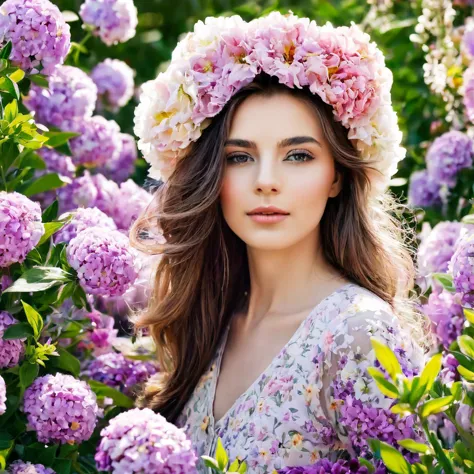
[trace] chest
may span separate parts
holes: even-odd
[[[264,373],[271,370],[271,365],[282,350],[295,334],[307,315],[306,312],[292,316],[291,318],[287,317],[280,321],[270,321],[251,331],[245,331],[237,320],[231,327],[225,346],[218,373],[213,409],[215,421],[219,421],[232,407],[237,399],[247,391],[260,377]]]

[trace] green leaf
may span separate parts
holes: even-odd
[[[3,118],[9,122],[12,122],[18,114],[18,104],[17,100],[13,100],[5,106]]]
[[[374,367],[369,367],[367,370],[374,379],[379,389],[382,393],[388,397],[396,399],[400,396],[399,395],[397,387],[386,379],[381,371]]]
[[[71,354],[64,348],[57,344],[56,350],[59,354],[59,357],[55,357],[51,359],[49,363],[52,366],[68,372],[77,377],[79,376],[81,367],[80,366],[80,361],[76,357]]]
[[[33,364],[25,360],[20,367],[19,373],[20,383],[21,387],[24,389],[28,388],[34,380],[38,375],[39,371],[39,366],[35,363]]]
[[[466,335],[460,335],[457,340],[461,350],[465,355],[470,357],[474,359],[474,339]]]
[[[420,408],[420,416],[424,418],[428,417],[429,415],[439,413],[446,410],[452,403],[454,399],[453,396],[446,396],[430,400],[422,405]]]
[[[53,131],[49,132],[45,132],[43,135],[49,138],[45,145],[49,147],[55,148],[64,144],[70,139],[80,135],[80,133],[72,132],[60,132]]]
[[[57,199],[55,199],[51,205],[46,208],[42,214],[42,222],[45,223],[53,221],[57,219],[59,210],[59,203]]]
[[[215,455],[218,465],[221,470],[225,470],[226,467],[228,463],[228,456],[223,446],[221,438],[219,437],[217,441],[217,445]]]
[[[57,173],[49,173],[41,176],[30,184],[26,189],[22,189],[21,193],[29,197],[36,194],[55,189],[62,187],[62,186],[68,182],[62,180]]]
[[[440,444],[437,437],[431,430],[428,434],[429,436],[429,440],[435,452],[437,460],[444,469],[444,474],[455,474],[453,466],[450,460],[445,453]]]
[[[96,395],[100,398],[107,397],[112,398],[116,406],[126,408],[132,408],[134,405],[134,401],[130,398],[119,391],[100,382],[93,380],[89,380],[87,382]]]
[[[5,59],[9,59],[12,49],[12,42],[10,39],[6,44],[0,51],[0,58]]]
[[[35,336],[32,328],[29,324],[25,322],[20,323],[9,326],[4,332],[3,339],[6,340],[21,339],[26,338],[30,336]]]
[[[415,408],[419,401],[424,395],[430,391],[441,369],[442,359],[442,354],[440,353],[433,356],[426,365],[423,370],[420,376],[416,387],[412,386],[412,392],[410,395],[410,404]]]
[[[47,240],[55,233],[61,229],[68,222],[66,221],[61,221],[59,222],[49,222],[44,224],[45,230],[45,232],[38,243],[37,246],[41,245]]]
[[[219,468],[216,460],[211,457],[204,455],[202,455],[201,458],[203,459],[205,466],[210,468],[219,470]]]
[[[0,77],[0,90],[8,93],[14,97],[15,99],[20,100],[20,92],[17,84],[13,81],[7,76],[3,76],[5,77]]]
[[[397,358],[391,349],[387,346],[372,336],[370,339],[375,352],[376,356],[378,360],[382,366],[388,373],[394,382],[397,382],[397,375],[402,375],[402,370]]]
[[[244,461],[243,461],[240,466],[238,470],[238,473],[241,474],[245,474],[247,470],[247,463]]]
[[[411,474],[410,466],[401,453],[396,449],[384,442],[381,442],[380,445],[381,456],[383,461],[385,465],[389,470],[395,474]]]
[[[43,291],[56,285],[60,285],[62,283],[72,281],[72,275],[60,268],[43,266],[36,266],[23,273],[11,286],[4,290],[4,293],[13,292],[34,292]]]
[[[43,443],[38,442],[31,445],[26,446],[23,457],[25,461],[35,463],[39,463],[49,467],[54,461],[58,447],[58,445],[54,445],[48,446]]]
[[[455,288],[453,284],[453,280],[451,275],[443,273],[433,273],[432,272],[431,277],[438,281],[446,290],[450,292],[454,292]]]
[[[420,443],[417,442],[412,439],[405,439],[403,440],[397,441],[399,445],[413,453],[429,454],[433,454],[432,450],[431,450],[430,446]]]
[[[37,341],[40,336],[43,328],[43,320],[40,314],[31,306],[27,303],[21,300],[27,319],[30,325],[33,329],[34,336]]]
[[[451,387],[451,393],[455,401],[460,401],[462,397],[462,382],[458,381],[459,382],[454,382]]]
[[[32,75],[27,76],[31,81],[32,82],[37,85],[44,88],[48,88],[49,86],[48,80],[47,76],[40,74],[36,74]]]
[[[373,473],[375,470],[375,469],[374,465],[364,458],[360,457],[358,459],[360,465],[365,466],[369,472],[369,473]]]
[[[460,352],[456,351],[450,351],[461,365],[470,371],[474,371],[474,359]]]
[[[71,472],[72,466],[72,462],[70,459],[56,458],[53,464],[52,468],[56,474],[70,474]]]
[[[467,308],[463,308],[464,315],[467,320],[470,324],[474,325],[474,310]]]

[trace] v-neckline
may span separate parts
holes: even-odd
[[[230,415],[237,405],[260,381],[280,358],[283,353],[299,334],[303,328],[324,303],[348,287],[356,285],[355,283],[349,282],[340,287],[332,292],[313,307],[307,316],[303,320],[291,337],[260,375],[253,382],[241,395],[237,397],[235,401],[220,419],[216,421],[214,414],[214,404],[216,395],[217,383],[219,378],[223,356],[231,326],[232,318],[229,322],[223,336],[222,341],[218,349],[216,361],[215,372],[211,389],[211,399],[210,416],[214,428],[220,425]]]

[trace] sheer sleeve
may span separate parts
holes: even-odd
[[[423,352],[406,331],[402,331],[397,317],[390,311],[380,310],[365,310],[349,316],[341,323],[327,331],[331,333],[326,337],[325,356],[320,402],[323,412],[335,431],[339,448],[349,452],[351,456],[368,456],[370,451],[366,440],[372,436],[396,446],[396,440],[407,438],[419,439],[418,431],[414,424],[414,417],[403,418],[390,412],[390,408],[394,401],[381,393],[373,379],[367,371],[368,367],[379,366],[369,338],[373,336],[389,346],[396,354],[406,376],[417,375],[423,366],[424,359]]]

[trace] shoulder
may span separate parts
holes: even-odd
[[[399,317],[393,310],[390,304],[371,291],[359,285],[355,284],[349,287],[345,305],[341,309],[335,321],[330,322],[328,329],[330,336],[331,344],[327,346],[328,355],[335,354],[341,355],[349,353],[352,357],[363,354],[371,359],[375,357],[371,342],[372,336],[392,349],[399,357],[406,361],[411,360],[415,368],[423,364],[424,356],[423,351],[418,344],[412,337],[409,330],[402,325]]]

